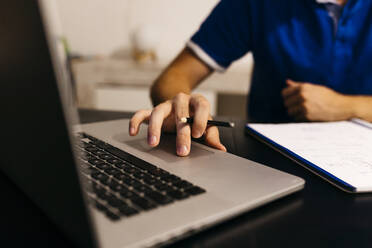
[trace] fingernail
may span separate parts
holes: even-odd
[[[135,133],[135,129],[136,128],[132,127],[130,129],[130,134],[133,135]]]
[[[157,140],[157,137],[153,135],[151,136],[150,136],[148,141],[150,145],[155,145]]]
[[[223,145],[222,144],[223,151],[227,152],[227,150],[225,146]]]
[[[184,145],[185,146],[181,146],[177,148],[177,151],[178,155],[187,155],[188,150],[186,146]]]
[[[202,133],[201,133],[197,131],[195,133],[195,137],[198,138],[202,136]]]

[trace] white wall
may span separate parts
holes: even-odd
[[[127,4],[127,1],[123,0],[57,0],[60,11],[60,17],[65,34],[70,44],[72,51],[80,53],[84,55],[99,54],[107,54],[118,47],[123,45],[126,37],[127,27],[124,23],[124,15]]]
[[[57,0],[59,6],[62,25],[72,51],[85,55],[99,54],[106,55],[111,54],[121,48],[130,46],[130,35],[135,29],[144,25],[150,25],[151,29],[155,31],[153,37],[154,41],[158,43],[156,50],[161,63],[167,63],[176,55],[178,51],[184,47],[185,43],[198,28],[200,24],[210,12],[219,0],[105,0]],[[240,63],[245,67],[251,66],[249,57],[245,63]]]
[[[120,48],[129,46],[129,36],[133,30],[144,25],[150,25],[155,30],[154,41],[159,43],[157,50],[161,60],[171,57],[181,49],[189,38],[197,29],[201,22],[207,15],[218,0],[110,0],[58,0],[62,24],[66,35],[73,51],[87,55],[100,53],[101,54],[109,54]]]

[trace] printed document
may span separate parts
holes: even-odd
[[[321,123],[304,123],[282,124],[247,124],[247,126],[253,129],[270,140],[287,149],[306,160],[312,163],[338,178],[355,187],[359,192],[372,190],[372,125],[366,122],[359,120],[346,121]]]

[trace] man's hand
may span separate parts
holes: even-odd
[[[284,104],[287,109],[289,115],[298,121],[334,121],[350,119],[353,115],[352,110],[348,104],[347,96],[338,93],[331,89],[324,86],[301,82],[296,82],[291,80],[287,80],[287,87],[281,92],[284,100]]]
[[[166,132],[177,132],[176,147],[177,155],[182,156],[186,156],[189,154],[191,145],[191,136],[198,139],[204,135],[205,143],[210,146],[226,152],[226,148],[220,143],[218,128],[214,126],[207,126],[208,119],[211,119],[209,103],[203,96],[198,94],[192,95],[181,93],[179,93],[171,100],[166,101],[158,105],[152,110],[141,110],[136,112],[130,121],[129,132],[131,136],[137,135],[141,123],[145,122],[149,122],[148,131],[148,143],[151,147],[155,147],[159,144],[162,130]],[[181,122],[181,118],[194,116],[194,121],[192,126]]]

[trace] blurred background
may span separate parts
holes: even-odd
[[[107,1],[97,0],[58,0],[57,4],[62,26],[64,44],[70,60],[71,69],[79,107],[104,110],[135,111],[139,109],[152,107],[149,95],[149,87],[161,72],[181,50],[219,0],[111,0]],[[212,115],[230,116],[246,118],[246,97],[249,90],[253,61],[250,53],[233,64],[225,73],[215,73],[199,86],[196,91],[207,97],[211,104]]]

